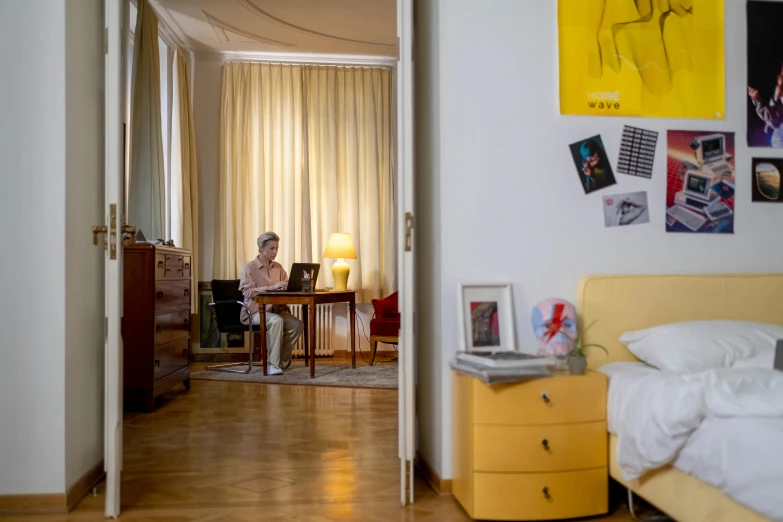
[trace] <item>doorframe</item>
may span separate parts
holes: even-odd
[[[398,58],[367,56],[323,55],[234,52],[215,53],[215,60],[227,61],[233,59],[259,61],[314,63],[342,65],[391,67],[394,80],[392,85],[396,131],[397,199],[396,223],[397,227],[397,271],[401,318],[398,371],[398,427],[401,480],[400,499],[403,506],[414,502],[415,414],[415,352],[414,267],[415,241],[413,228],[414,222],[414,194],[413,63],[413,0],[397,0]],[[123,414],[122,341],[120,336],[120,349],[111,358],[107,344],[106,372],[105,463],[107,474],[106,517],[119,517],[121,504],[120,483],[121,479]],[[119,125],[130,120],[125,113],[127,90],[121,87],[131,80],[125,77],[126,64],[124,60],[128,49],[126,33],[129,29],[129,0],[106,0],[107,53],[106,64],[108,75],[111,44],[119,45],[120,75]],[[112,26],[110,18],[116,15],[109,5],[122,6],[120,14],[122,31],[117,36],[107,29]],[[118,205],[120,209],[117,221],[118,237],[122,238],[120,228],[124,220],[124,175]],[[191,63],[191,93],[195,85],[195,59],[206,54],[190,51]],[[119,455],[110,455],[110,443],[112,430],[119,444]],[[115,269],[121,275],[122,244],[120,240],[117,246],[118,258]],[[121,294],[119,307],[114,318],[118,337],[121,317]],[[109,481],[114,481],[115,498],[109,495]],[[107,322],[112,325],[112,309],[107,308]],[[119,371],[119,379],[111,381],[110,374]],[[118,415],[111,416],[112,405],[118,406]],[[406,250],[406,235],[410,235],[410,250]],[[116,478],[109,477],[113,462]],[[106,144],[108,149],[110,139],[107,128]],[[107,170],[111,158],[106,154]],[[111,85],[106,84],[107,97]],[[120,163],[124,164],[124,149]],[[107,336],[113,329],[109,326]]]

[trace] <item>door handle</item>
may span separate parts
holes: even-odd
[[[98,235],[101,234],[105,234],[109,231],[107,226],[93,226],[92,229],[93,243],[94,245],[98,245]],[[105,242],[104,241],[104,250],[106,246]]]
[[[93,226],[92,228],[93,244],[98,246],[98,234],[108,234],[109,238],[108,243],[104,240],[104,250],[109,250],[109,259],[116,260],[117,250],[116,223],[117,221],[117,204],[109,204],[109,225]]]

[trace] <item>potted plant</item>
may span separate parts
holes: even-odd
[[[583,344],[583,335],[596,321],[592,321],[578,336],[574,342],[573,347],[569,353],[568,358],[568,365],[570,374],[575,375],[584,375],[586,368],[586,359],[584,351],[586,348],[595,347],[601,348],[608,356],[608,352],[604,346],[595,343]]]

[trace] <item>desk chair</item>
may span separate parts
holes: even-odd
[[[375,314],[374,318],[370,321],[370,336],[371,354],[369,366],[373,365],[376,354],[377,344],[379,342],[390,344],[398,344],[398,340],[400,325],[400,315],[398,307],[398,293],[396,292],[387,297],[382,299],[373,299],[372,304],[374,308]]]
[[[205,367],[207,371],[216,371],[247,374],[251,372],[252,368],[253,350],[255,333],[261,330],[261,325],[244,325],[240,319],[240,314],[243,307],[252,318],[249,308],[244,303],[244,297],[239,288],[240,280],[212,280],[211,284],[213,299],[209,306],[213,307],[216,313],[217,328],[222,333],[239,333],[250,332],[249,350],[248,352],[249,358],[247,363],[232,363]],[[267,354],[262,349],[262,364],[266,367]],[[246,368],[232,368],[244,366],[248,364]]]

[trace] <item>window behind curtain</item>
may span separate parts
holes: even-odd
[[[172,79],[174,62],[173,58],[174,50],[159,36],[158,41],[159,46],[161,111],[161,129],[163,137],[163,145],[165,192],[164,196],[165,216],[165,234],[167,239],[172,238],[171,223],[172,206],[171,201],[171,146],[172,128],[171,121],[174,103],[176,102]],[[131,2],[129,19],[130,35],[130,41],[128,46],[127,67],[127,113],[130,114],[130,107],[132,99],[132,89],[134,45],[134,36],[133,32],[135,28],[137,15],[137,7]],[[130,136],[130,129],[126,129],[126,194],[129,194],[127,181],[129,170],[127,153],[129,149],[127,141]]]

